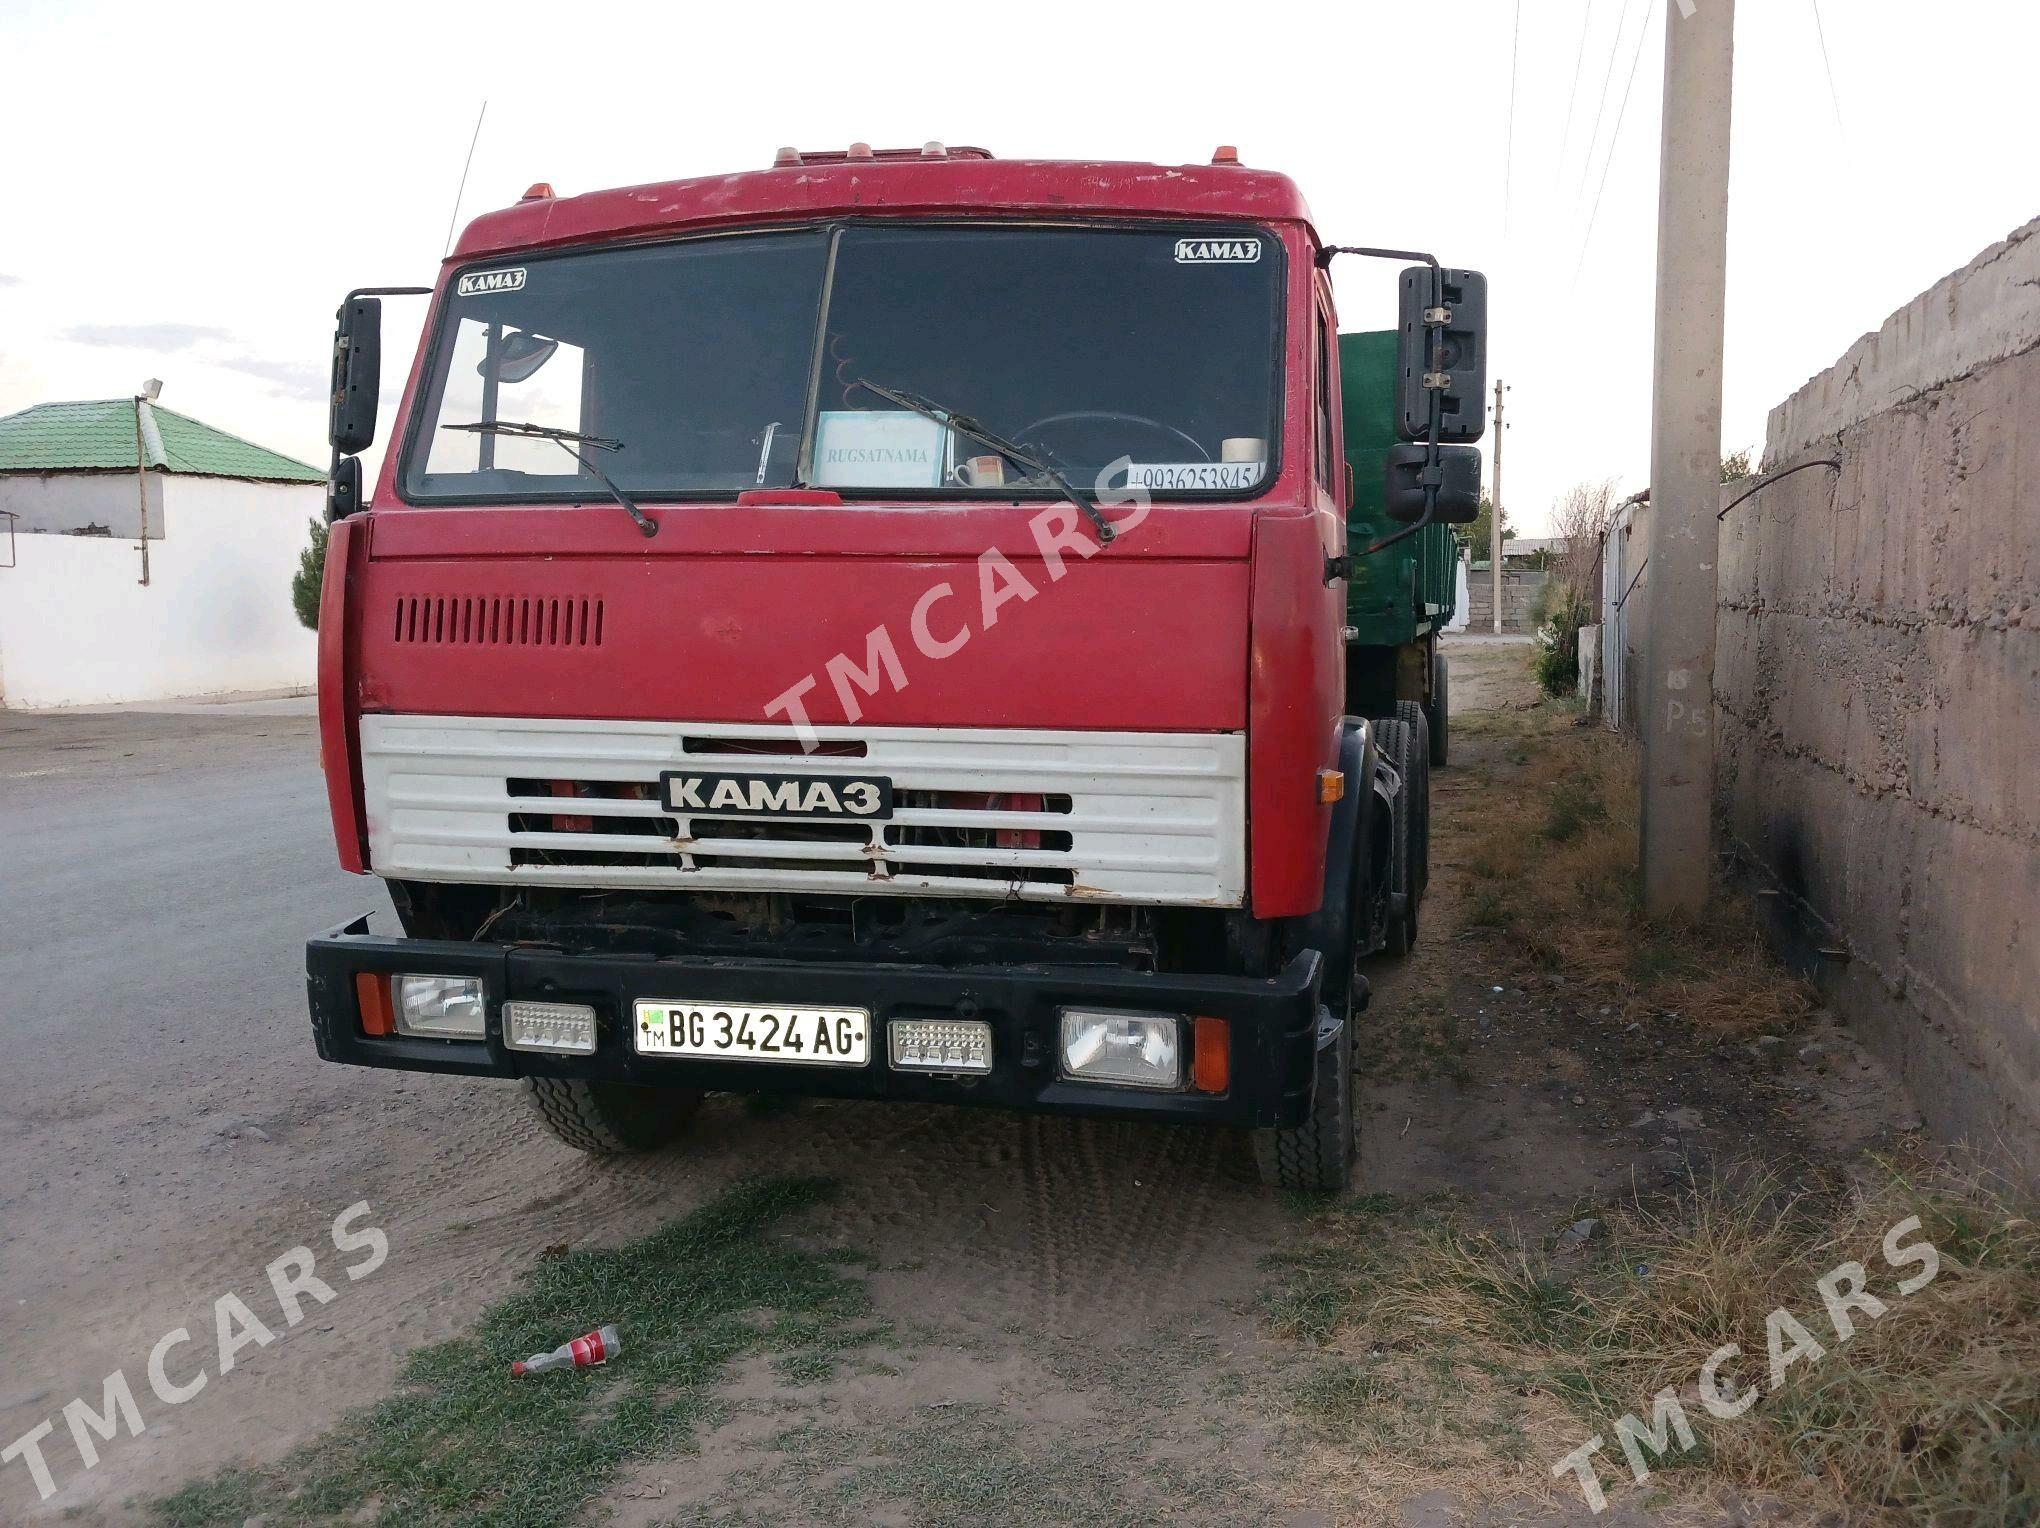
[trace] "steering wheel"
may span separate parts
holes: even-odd
[[[1015,439],[1025,440],[1035,431],[1081,420],[1091,420],[1135,424],[1157,432],[1171,435],[1187,444],[1204,463],[1212,460],[1207,450],[1193,437],[1182,430],[1149,417],[1127,412],[1104,410],[1075,410],[1042,417],[1015,431]]]

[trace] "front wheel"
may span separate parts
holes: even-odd
[[[1346,1013],[1337,1041],[1317,1055],[1310,1115],[1299,1127],[1254,1130],[1255,1159],[1264,1183],[1287,1191],[1331,1195],[1345,1192],[1352,1183],[1356,1150],[1352,1069],[1354,1045],[1352,1014]]]
[[[647,1152],[665,1145],[677,1137],[700,1108],[702,1093],[641,1087],[619,1083],[529,1076],[522,1081],[527,1098],[545,1130],[562,1143],[590,1155],[607,1156]]]

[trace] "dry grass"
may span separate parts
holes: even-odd
[[[1634,1017],[1670,1011],[1700,1028],[1728,1035],[1787,1030],[1800,1024],[1815,1004],[1809,988],[1786,977],[1768,954],[1742,900],[1725,894],[1701,923],[1655,922],[1643,917],[1637,873],[1637,761],[1634,745],[1599,728],[1577,725],[1578,712],[1567,705],[1548,704],[1529,709],[1485,714],[1461,733],[1501,737],[1513,768],[1499,772],[1484,786],[1479,814],[1465,814],[1448,835],[1466,873],[1462,921],[1507,957],[1537,970],[1560,973],[1585,997]]]
[[[1491,1497],[1572,1491],[1571,1477],[1554,1487],[1549,1468],[1595,1432],[1608,1440],[1598,1463],[1612,1500],[1631,1489],[1614,1423],[1627,1413],[1649,1420],[1653,1395],[1669,1386],[1681,1398],[1699,1445],[1655,1459],[1649,1489],[1688,1506],[1725,1489],[1772,1498],[1806,1512],[1866,1523],[1930,1522],[1973,1528],[2040,1521],[2040,1230],[1985,1180],[1944,1170],[1919,1179],[1882,1166],[1874,1175],[1788,1195],[1772,1177],[1695,1188],[1666,1204],[1610,1210],[1604,1232],[1583,1247],[1543,1246],[1460,1229],[1437,1207],[1318,1216],[1308,1248],[1284,1261],[1268,1319],[1281,1331],[1322,1341],[1329,1352],[1298,1389],[1297,1410],[1333,1450],[1380,1475],[1386,1454],[1406,1461],[1384,1502],[1449,1470],[1460,1490]],[[1816,1282],[1844,1261],[1862,1264],[1868,1289],[1889,1307],[1880,1319],[1856,1311],[1854,1337],[1838,1341]],[[1721,1367],[1739,1388],[1764,1392],[1741,1417],[1715,1419],[1700,1404],[1697,1374],[1710,1353],[1733,1341],[1749,1355]],[[1769,1385],[1766,1317],[1782,1307],[1822,1343],[1825,1356],[1791,1365],[1782,1388]],[[1885,1260],[1885,1233],[1914,1214],[1921,1228],[1898,1238],[1901,1248],[1928,1239],[1940,1253],[1938,1277],[1910,1296],[1896,1288],[1919,1267]]]

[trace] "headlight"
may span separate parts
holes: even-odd
[[[1075,1079],[1146,1088],[1178,1088],[1182,1080],[1181,1016],[1102,1009],[1061,1009],[1061,1070],[1065,1076]]]
[[[486,1031],[486,997],[482,978],[421,975],[398,975],[393,980],[396,1002],[396,1030],[401,1035],[430,1038],[482,1038]]]

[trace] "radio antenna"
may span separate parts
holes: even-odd
[[[487,106],[485,98],[481,105],[463,166],[442,254],[443,260],[450,251],[466,182]]]

